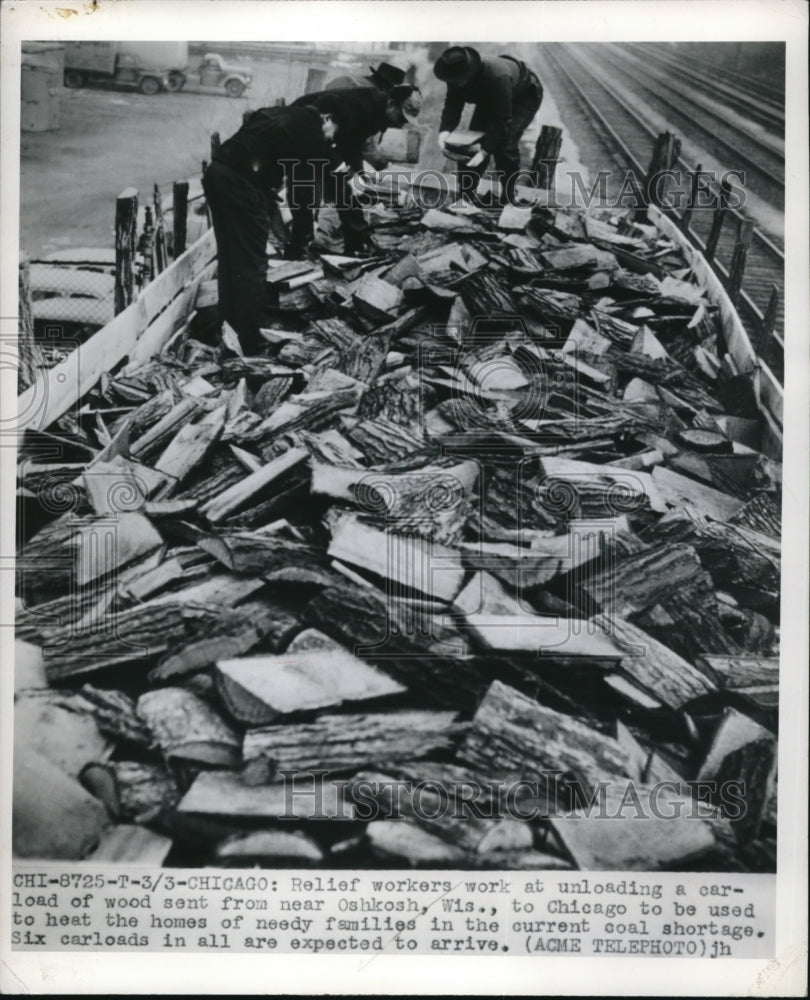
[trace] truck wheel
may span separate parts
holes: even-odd
[[[176,92],[181,90],[187,81],[186,77],[182,72],[176,71],[169,73],[167,89],[171,92]]]
[[[158,93],[161,87],[160,82],[157,78],[150,76],[145,76],[139,81],[138,88],[141,93],[148,96],[152,96]]]
[[[232,79],[227,81],[225,85],[225,90],[228,96],[235,98],[241,97],[245,89],[245,85],[239,80]]]
[[[81,87],[84,82],[84,77],[82,73],[76,70],[65,70],[63,78],[64,84],[67,88],[75,89]]]

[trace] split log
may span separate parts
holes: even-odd
[[[332,557],[375,574],[402,589],[402,597],[408,591],[415,591],[450,602],[461,589],[465,573],[458,552],[418,536],[389,531],[382,531],[364,524],[356,518],[349,515],[342,517],[333,531],[328,553]]]
[[[104,804],[111,815],[121,822],[147,823],[155,820],[163,813],[175,807],[180,797],[177,784],[167,769],[162,765],[123,760],[104,764],[88,764],[80,775],[81,784]]]
[[[242,604],[230,614],[222,614],[203,637],[185,644],[163,657],[149,675],[150,683],[163,682],[213,665],[219,660],[229,659],[249,652],[261,643],[264,648],[280,651],[299,625],[297,616],[282,605],[265,598]]]
[[[13,854],[19,858],[40,858],[46,860],[79,860],[90,854],[111,823],[103,805],[86,792],[76,780],[67,776],[58,766],[34,751],[21,748],[13,754],[14,775],[13,784],[12,839]]]
[[[80,586],[106,576],[113,571],[154,550],[163,544],[162,538],[146,517],[136,512],[122,512],[111,518],[88,518],[83,520],[77,533],[76,580]]]
[[[197,398],[188,396],[179,402],[130,445],[130,453],[133,458],[141,459],[156,451],[173,437],[183,425],[192,419],[194,415],[200,411],[201,405]]]
[[[539,772],[551,770],[571,773],[576,781],[584,782],[631,774],[630,762],[615,740],[598,732],[574,718],[545,707],[498,681],[494,681],[476,712],[466,736],[457,752],[458,759],[474,768],[482,775],[493,777],[514,774],[536,779]]]
[[[334,644],[331,649],[325,648],[312,652],[288,652],[282,655],[218,660],[217,665],[217,683],[219,691],[230,714],[240,722],[252,726],[269,724],[281,715],[317,709],[337,707],[345,702],[374,699],[401,693],[405,690],[403,686]]]
[[[609,821],[597,822],[593,815],[581,811],[550,821],[553,830],[572,857],[578,869],[586,871],[651,871],[681,868],[703,856],[715,847],[716,839],[710,823],[694,815],[694,805],[688,793],[675,791],[665,787],[655,790],[625,783],[620,783],[602,790],[603,799],[599,800],[596,816],[612,817]],[[657,812],[652,809],[653,795]]]
[[[15,704],[14,713],[15,737],[15,754],[26,755],[30,753],[48,760],[70,778],[77,778],[84,766],[91,761],[107,759],[112,749],[112,744],[100,733],[93,715],[83,712],[71,711],[43,697],[23,697]]]
[[[700,511],[703,516],[718,521],[727,522],[744,506],[742,501],[690,479],[662,466],[657,466],[652,473],[653,483],[666,504],[670,507],[684,506]]]
[[[136,465],[117,455],[111,462],[96,461],[82,476],[82,484],[91,506],[97,515],[105,515],[136,511],[144,506],[149,490],[147,483],[135,471]]]
[[[681,589],[691,593],[712,591],[711,582],[692,546],[675,543],[648,549],[626,557],[591,574],[582,582],[581,587],[597,604],[602,612],[625,618],[638,613],[656,604],[676,590]]]
[[[253,729],[246,731],[243,747],[244,760],[248,761],[261,755],[271,760],[279,771],[293,767],[303,772],[314,769],[336,772],[419,758],[451,746],[466,727],[455,721],[455,712],[397,711],[386,713],[359,715],[325,715],[308,724],[291,724]]]
[[[704,674],[687,661],[631,623],[615,618],[606,623],[609,633],[615,642],[626,647],[629,653],[621,662],[621,668],[648,693],[671,708],[678,709],[687,702],[711,692],[716,689],[711,677]]]
[[[229,867],[255,865],[276,867],[280,864],[292,864],[300,868],[323,861],[323,852],[316,842],[301,831],[264,830],[246,834],[239,834],[225,839],[216,849],[217,860]]]
[[[243,506],[260,491],[280,481],[308,459],[308,454],[304,449],[292,448],[264,466],[259,470],[213,498],[201,507],[201,513],[212,523],[217,523]]]
[[[148,692],[140,697],[137,708],[139,714],[154,733],[156,741],[167,758],[179,758],[218,767],[233,767],[240,762],[240,741],[238,736],[208,704],[186,689],[167,687]]]
[[[299,770],[304,773],[287,782],[254,786],[246,785],[237,773],[208,771],[200,773],[178,806],[179,813],[194,813],[237,818],[286,819],[327,819],[331,818],[352,819],[352,806],[342,801],[340,789],[328,781],[319,782],[317,787],[306,773],[306,767],[302,765]]]
[[[171,477],[171,490],[173,490],[204,457],[211,446],[217,439],[224,428],[226,411],[226,406],[222,405],[208,414],[196,424],[186,424],[178,433],[154,465],[155,470]],[[168,495],[168,491],[163,491],[161,499]]]
[[[582,657],[616,661],[622,657],[622,650],[602,629],[584,620],[535,615],[524,612],[518,616],[475,614],[465,616],[465,622],[480,643],[488,648],[504,651],[515,651],[562,657]]]
[[[384,280],[369,274],[362,279],[359,285],[354,291],[352,297],[355,304],[360,313],[377,324],[390,322],[398,310],[402,301],[403,293],[400,289]]]
[[[158,868],[162,866],[173,845],[171,839],[140,826],[118,825],[106,832],[95,849],[87,859],[88,862],[103,864],[122,864]]]
[[[749,839],[757,838],[773,792],[776,769],[776,741],[772,733],[735,709],[727,709],[721,719],[697,776],[698,781],[715,781],[720,799],[726,807],[727,783],[736,782],[738,794],[744,805],[740,809],[732,803],[731,808],[739,814],[730,816],[739,837]]]

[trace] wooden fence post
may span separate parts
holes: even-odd
[[[766,345],[773,334],[775,327],[777,317],[779,300],[779,290],[776,285],[772,285],[768,304],[765,311],[760,331],[760,337],[759,346]]]
[[[18,325],[18,394],[34,383],[40,368],[45,365],[41,349],[35,340],[30,280],[30,263],[27,255],[22,253],[19,266],[18,283],[19,320]]]
[[[562,130],[556,127],[544,125],[541,129],[536,145],[531,169],[538,187],[544,189],[550,189],[553,183],[562,141]]]
[[[143,231],[139,240],[138,248],[141,254],[143,261],[141,276],[144,287],[153,280],[155,273],[155,232],[153,222],[151,206],[146,205]]]
[[[682,232],[688,235],[693,211],[699,197],[700,185],[700,177],[703,169],[702,164],[698,164],[695,171],[692,175],[688,202],[683,211],[680,221],[680,227]]]
[[[158,183],[154,183],[153,198],[155,218],[155,263],[157,273],[162,272],[168,264],[168,251],[164,221],[162,203],[162,199]]]
[[[134,299],[134,260],[136,237],[138,202],[138,191],[133,188],[127,188],[118,197],[116,203],[115,230],[115,248],[116,252],[115,269],[114,314],[118,316]]]
[[[710,233],[707,238],[704,255],[707,262],[711,262],[716,252],[727,208],[727,204],[730,191],[730,186],[725,177],[721,182],[721,191],[719,195],[715,206]]]
[[[642,204],[637,207],[635,214],[636,221],[646,219],[648,205],[652,204],[663,209],[663,199],[665,192],[660,190],[659,178],[662,172],[673,169],[681,150],[681,142],[678,137],[668,131],[659,134],[655,142],[652,155],[642,190],[643,198]]]
[[[189,185],[188,181],[175,181],[173,185],[173,251],[175,259],[181,255],[186,249],[188,200]]]
[[[744,218],[740,223],[738,236],[729,270],[729,296],[732,302],[736,306],[739,300],[741,291],[748,250],[751,242],[753,230],[753,221]]]

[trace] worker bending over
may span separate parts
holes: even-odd
[[[222,144],[204,174],[202,184],[211,215],[217,245],[219,307],[220,317],[232,326],[247,353],[258,351],[264,344],[259,332],[265,324],[267,259],[266,248],[271,228],[270,207],[286,178],[289,204],[292,212],[293,243],[302,241],[311,228],[312,211],[318,191],[317,175],[324,172],[331,159],[331,146],[340,125],[340,102],[328,97],[319,101],[319,107],[303,105],[260,109],[252,113],[237,132]]]
[[[325,91],[363,88],[371,88],[388,95],[396,87],[404,84],[406,73],[403,69],[386,62],[381,62],[375,67],[369,66],[370,74],[366,76],[346,74],[337,77],[326,84]],[[365,140],[362,151],[363,158],[376,172],[385,169],[389,162],[375,136],[370,136]]]
[[[395,85],[386,92],[376,87],[363,87],[329,90],[306,95],[294,101],[291,107],[310,104],[322,111],[337,106],[340,123],[334,138],[332,154],[329,198],[336,202],[343,232],[344,252],[352,257],[369,247],[369,231],[361,205],[350,189],[353,176],[362,172],[367,139],[381,135],[388,128],[400,128],[409,123],[416,123],[421,107],[421,94],[416,87],[409,85]],[[299,239],[305,235],[302,229],[294,240],[293,253],[305,251]]]
[[[475,109],[470,124],[471,130],[484,132],[479,149],[458,174],[462,192],[473,193],[492,156],[497,170],[502,174],[501,180],[504,197],[511,201],[520,168],[519,140],[536,114],[542,101],[543,89],[537,75],[521,61],[506,55],[483,59],[472,47],[453,46],[444,51],[434,65],[434,75],[448,86],[439,128],[439,144],[443,152],[449,135],[459,124],[466,103],[475,104]]]

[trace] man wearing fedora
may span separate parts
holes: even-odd
[[[386,62],[381,62],[375,67],[369,65],[370,75],[366,76],[345,74],[334,79],[326,84],[325,91],[361,88],[372,88],[389,95],[393,89],[405,84],[406,70]],[[389,162],[380,149],[379,141],[372,136],[366,139],[363,149],[363,159],[377,171],[385,169]]]
[[[466,103],[475,104],[475,109],[470,124],[471,130],[484,132],[480,146],[458,175],[463,190],[474,190],[492,156],[497,171],[502,172],[503,195],[511,201],[520,165],[519,140],[539,109],[543,94],[543,88],[536,74],[520,60],[507,55],[484,59],[472,46],[452,46],[444,51],[434,65],[434,76],[447,84],[447,92],[439,127],[439,144],[443,151],[449,134],[458,126]]]
[[[406,71],[401,68],[386,62],[381,62],[375,67],[369,65],[370,75],[362,76],[347,74],[337,77],[326,84],[325,90],[344,89],[359,87],[374,87],[386,93],[390,92],[393,87],[405,84]]]
[[[331,108],[338,102],[340,123],[332,147],[331,168],[324,179],[327,189],[327,197],[336,200],[343,233],[345,255],[354,256],[370,247],[369,230],[361,204],[352,192],[350,183],[355,174],[362,173],[367,139],[381,134],[389,127],[400,128],[409,123],[416,124],[422,103],[420,91],[414,86],[398,83],[385,92],[375,87],[363,87],[329,90],[303,96],[292,103],[291,107],[308,105]],[[291,255],[304,254],[306,239],[302,243],[303,231],[299,231],[291,249]],[[313,207],[318,201],[318,197],[309,197]]]

